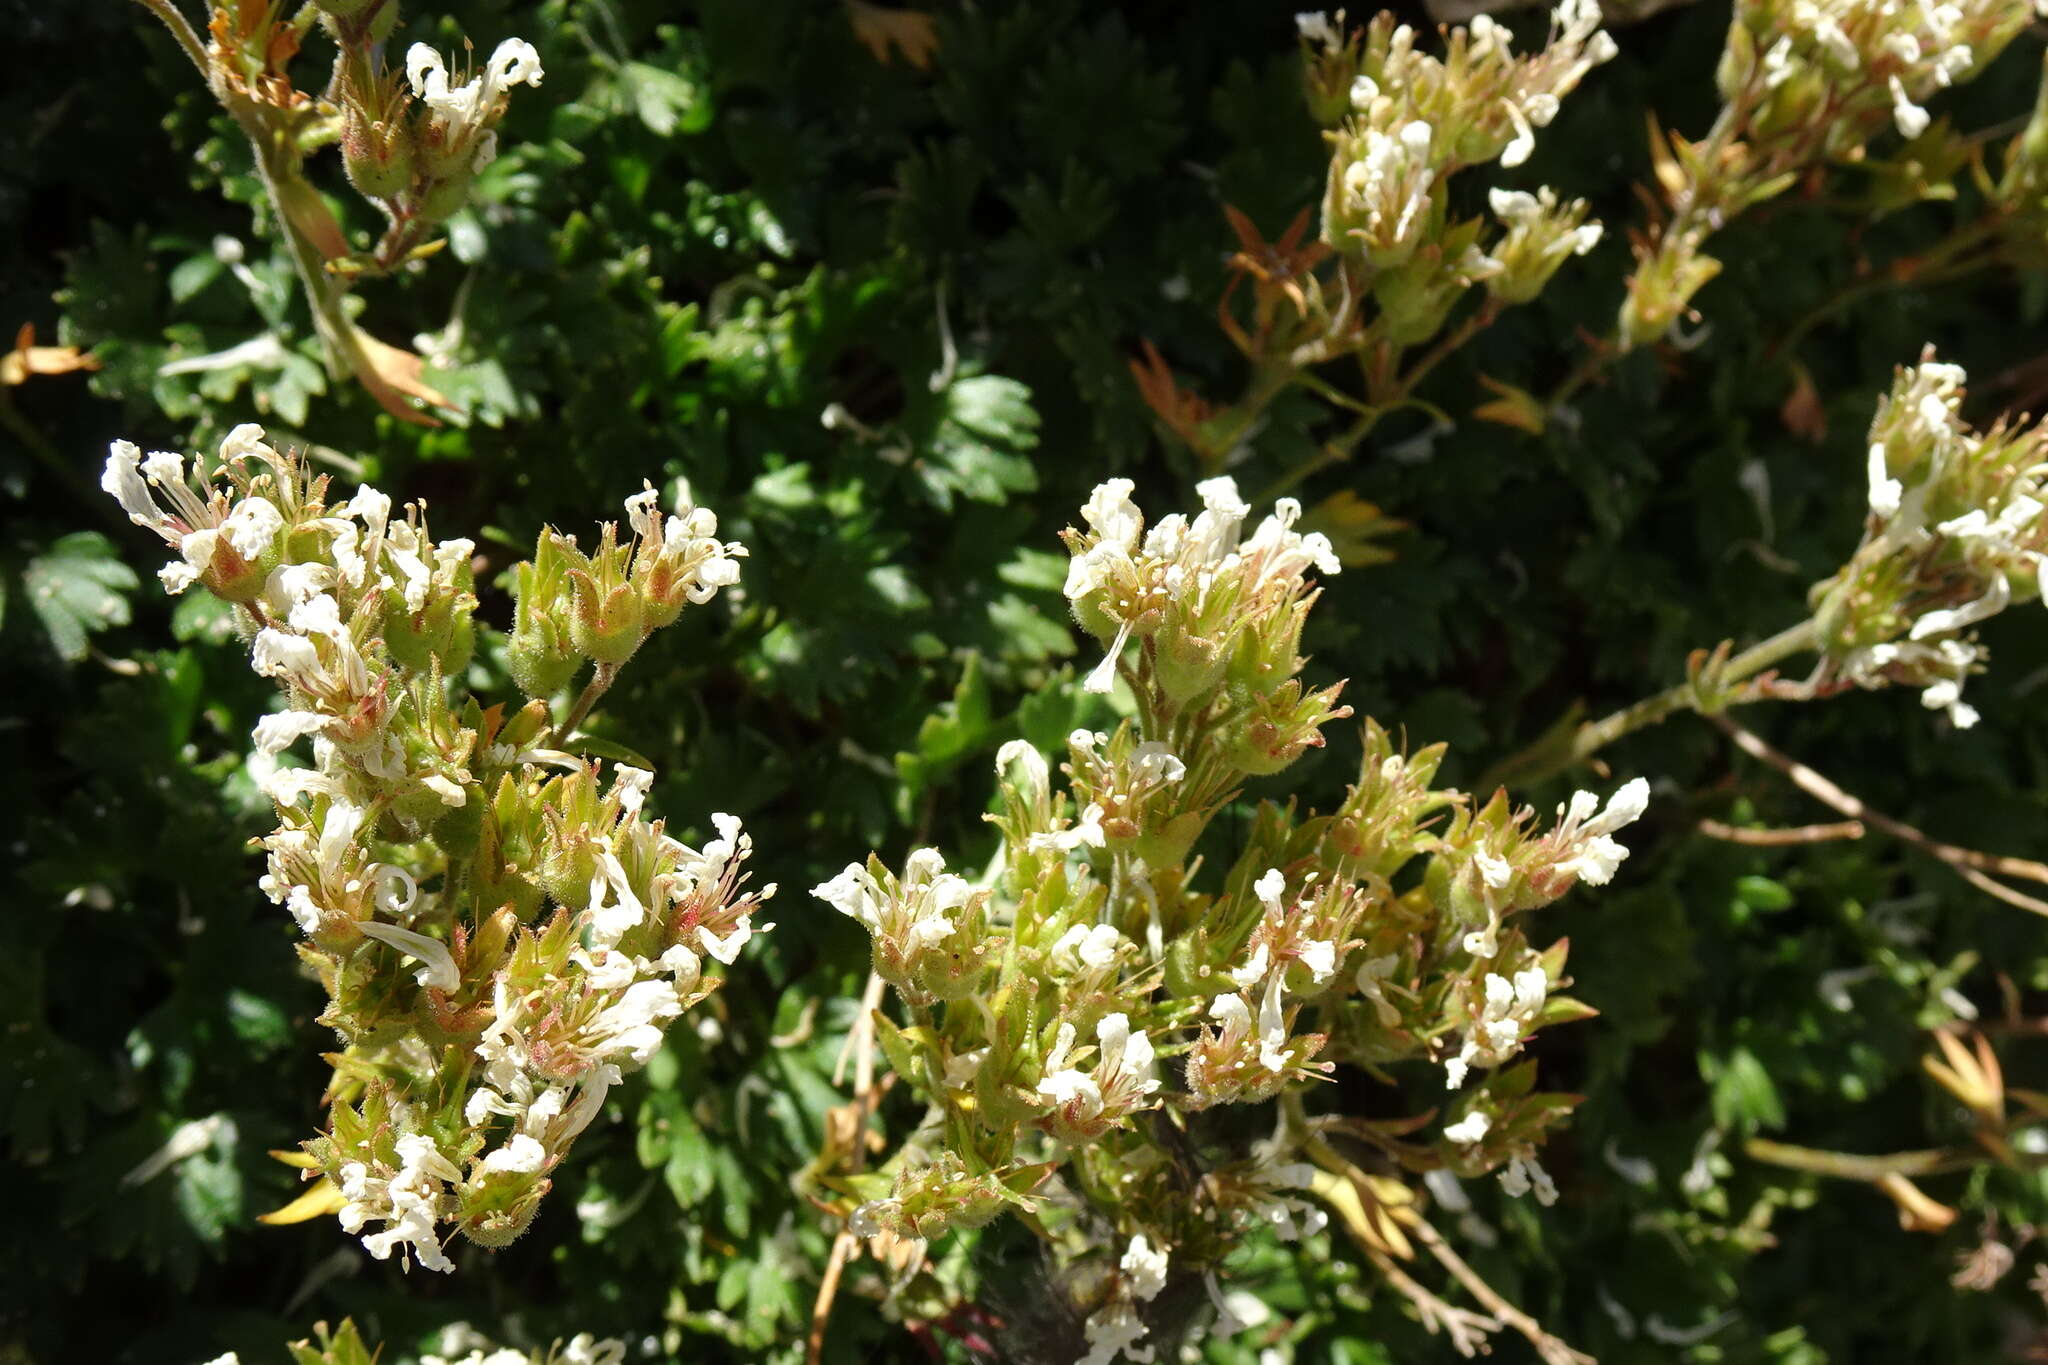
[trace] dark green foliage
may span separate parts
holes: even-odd
[[[1048,748],[1084,720],[1056,535],[1099,478],[1128,472],[1154,506],[1184,499],[1194,469],[1158,436],[1125,366],[1149,338],[1192,386],[1221,399],[1244,378],[1212,315],[1225,280],[1227,202],[1273,236],[1319,194],[1324,155],[1302,105],[1290,17],[1275,6],[940,5],[933,70],[876,63],[834,5],[801,0],[413,0],[402,39],[534,40],[547,84],[513,103],[501,156],[422,271],[363,288],[368,329],[447,363],[429,378],[469,414],[434,430],[396,423],[350,381],[329,379],[237,137],[139,6],[0,5],[12,52],[0,98],[0,324],[92,349],[100,370],[0,390],[0,540],[9,912],[0,922],[0,1151],[11,1174],[0,1252],[0,1360],[198,1361],[234,1346],[251,1365],[344,1314],[404,1360],[456,1319],[523,1345],[584,1331],[653,1339],[676,1360],[797,1361],[835,1224],[815,1210],[803,1173],[847,1091],[831,1078],[866,975],[862,935],[802,892],[869,848],[979,850],[994,748],[1019,733]],[[241,765],[267,698],[223,620],[146,582],[161,550],[93,488],[108,439],[202,450],[245,419],[432,510],[437,533],[478,535],[485,619],[506,626],[510,596],[490,582],[546,522],[578,530],[651,479],[682,475],[751,553],[742,593],[653,640],[606,699],[597,732],[660,765],[654,802],[682,827],[717,808],[743,816],[782,895],[728,990],[610,1105],[527,1238],[442,1280],[367,1260],[328,1220],[270,1229],[252,1218],[294,1197],[293,1173],[265,1158],[319,1121],[319,989],[297,976],[291,923],[254,889],[264,805]],[[1482,374],[1544,393],[1612,317],[1647,159],[1642,115],[1703,132],[1726,7],[1707,2],[1632,28],[1508,183],[1592,198],[1609,240],[1436,373],[1423,393],[1458,425],[1401,416],[1302,495],[1351,489],[1411,523],[1394,563],[1334,579],[1311,627],[1312,674],[1416,744],[1453,741],[1446,779],[1469,784],[1580,701],[1597,714],[1681,678],[1688,650],[1779,630],[1856,540],[1870,403],[1927,340],[1981,379],[1972,417],[1995,414],[2048,299],[2042,278],[2003,274],[1868,293],[1779,349],[1812,310],[1968,217],[1973,192],[1863,226],[1828,197],[1790,194],[1728,230],[1697,346],[1629,357],[1540,438],[1470,419]],[[1882,838],[1780,851],[1699,839],[1700,817],[1788,826],[1831,817],[1685,717],[1606,752],[1614,773],[1650,775],[1658,797],[1617,887],[1561,905],[1534,937],[1571,936],[1574,994],[1603,1011],[1539,1048],[1545,1086],[1587,1097],[1547,1155],[1565,1198],[1548,1212],[1472,1188],[1495,1244],[1459,1240],[1497,1289],[1605,1363],[1983,1360],[2044,1323],[2027,1256],[1992,1294],[1951,1290],[1947,1277],[1994,1209],[2007,1228],[2048,1218],[2041,1181],[2004,1173],[1927,1182],[1969,1212],[1942,1238],[1907,1233],[1868,1187],[1790,1175],[1741,1154],[1748,1134],[1866,1153],[1935,1145],[1966,1131],[1917,1073],[1958,992],[1989,1016],[2048,991],[2043,925]],[[1972,686],[1985,723],[1958,735],[1903,692],[1749,713],[1752,724],[1874,805],[1954,842],[2023,855],[2039,850],[2048,737],[2037,699],[2048,652],[2031,605],[1989,626],[1996,671]],[[1245,1253],[1232,1276],[1289,1319],[1299,1361],[1436,1360],[1447,1351],[1340,1241]],[[1028,1238],[1011,1224],[980,1248],[1013,1322],[1008,1359],[1069,1334]],[[1337,429],[1341,415],[1298,395],[1276,404],[1235,474],[1254,491]],[[925,1359],[875,1307],[872,1263],[848,1270],[825,1359]],[[2041,45],[2027,40],[1944,110],[1974,130],[2026,109]],[[148,1181],[122,1183],[179,1125],[222,1114],[206,1146]],[[1828,435],[1809,443],[1780,418],[1798,362],[1813,379]],[[1355,738],[1286,778],[1310,804],[1337,796]],[[2040,1081],[2039,1042],[2005,1049],[2010,1082]],[[1438,1076],[1399,1077],[1414,1113],[1442,1101]],[[1210,1347],[1213,1360],[1250,1365],[1257,1333]]]

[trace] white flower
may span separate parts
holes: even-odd
[[[539,88],[544,74],[536,50],[524,40],[514,38],[501,41],[480,77],[451,88],[443,59],[438,51],[423,43],[414,43],[407,52],[407,77],[413,93],[431,108],[457,122],[473,123],[488,117],[498,96],[512,86],[524,83]]]
[[[1101,970],[1112,965],[1125,939],[1113,925],[1099,924],[1092,926],[1074,925],[1064,932],[1051,949],[1050,957],[1055,970],[1070,974],[1084,969]]]
[[[1186,775],[1185,765],[1163,742],[1149,741],[1139,744],[1133,751],[1129,762],[1134,786],[1157,787],[1178,782]]]
[[[1489,206],[1494,215],[1503,222],[1512,226],[1526,223],[1538,217],[1542,211],[1542,205],[1536,195],[1523,191],[1494,188],[1489,190],[1488,199]]]
[[[580,1333],[561,1347],[560,1365],[622,1365],[626,1352],[625,1342],[619,1339],[596,1339],[591,1333]]]
[[[1288,1037],[1285,1019],[1281,1008],[1283,972],[1275,971],[1267,980],[1266,990],[1262,998],[1258,1017],[1261,1062],[1269,1071],[1278,1074],[1285,1069],[1288,1059],[1285,1049]]]
[[[281,752],[302,737],[321,733],[334,722],[331,717],[308,711],[287,711],[261,717],[251,735],[257,752],[273,756]]]
[[[1599,798],[1584,790],[1576,792],[1568,806],[1559,806],[1560,823],[1549,839],[1564,856],[1555,865],[1558,873],[1574,876],[1590,885],[1604,885],[1611,880],[1620,863],[1628,857],[1628,850],[1612,837],[1614,832],[1638,819],[1648,806],[1648,782],[1640,776],[1625,784],[1611,797],[1605,809],[1595,813]]]
[[[1475,1110],[1458,1122],[1444,1128],[1444,1138],[1462,1145],[1471,1145],[1482,1141],[1492,1126],[1488,1114]]]
[[[1485,885],[1496,890],[1506,887],[1513,876],[1512,866],[1504,859],[1482,850],[1475,850],[1473,860]]]
[[[1154,1356],[1151,1348],[1138,1346],[1149,1331],[1129,1300],[1119,1297],[1090,1316],[1084,1324],[1084,1334],[1090,1349],[1076,1361],[1076,1365],[1111,1365],[1121,1354],[1133,1361],[1150,1362]]]
[[[749,915],[740,915],[733,928],[722,938],[706,926],[699,926],[699,938],[706,952],[722,964],[730,965],[736,961],[739,954],[755,931]]]
[[[1900,481],[1890,477],[1886,448],[1881,442],[1870,445],[1868,456],[1868,501],[1871,511],[1881,518],[1888,519],[1899,511],[1903,489]]]
[[[1934,634],[1963,629],[2002,612],[2010,601],[2010,586],[2003,573],[1994,573],[1982,597],[1956,608],[1925,612],[1915,621],[1909,635],[1911,640],[1920,640]]]
[[[421,784],[438,796],[446,806],[458,809],[466,804],[466,790],[447,776],[432,774],[421,779]]]
[[[1931,120],[1926,110],[1911,101],[1899,77],[1895,74],[1889,78],[1888,85],[1892,98],[1894,120],[1900,134],[1907,139],[1915,139],[1925,132]]]
[[[358,921],[358,927],[365,935],[388,945],[424,964],[415,978],[422,987],[433,987],[445,993],[454,991],[460,986],[461,978],[448,948],[445,944],[420,933],[370,920]]]
[[[219,1113],[178,1125],[156,1151],[128,1171],[119,1182],[125,1187],[134,1187],[148,1182],[173,1166],[201,1153],[218,1142],[228,1146],[236,1140],[238,1128],[228,1114]]]
[[[1521,106],[1514,99],[1505,99],[1503,103],[1516,134],[1502,151],[1499,159],[1502,168],[1513,169],[1525,163],[1534,150],[1535,144],[1534,130]]]
[[[1383,1027],[1393,1027],[1399,1023],[1399,1011],[1386,996],[1388,981],[1398,964],[1399,956],[1391,953],[1369,959],[1361,964],[1354,978],[1359,994],[1372,1003],[1379,1021]]]
[[[1119,1263],[1128,1278],[1127,1285],[1133,1297],[1144,1300],[1154,1299],[1166,1285],[1169,1256],[1165,1248],[1152,1248],[1142,1232],[1132,1238]]]
[[[582,1032],[591,1053],[605,1057],[627,1056],[637,1065],[644,1065],[662,1043],[662,1025],[682,1012],[682,1006],[673,984],[661,979],[635,981],[620,998],[593,1017]]]
[[[1500,1182],[1504,1191],[1512,1197],[1519,1197],[1533,1190],[1539,1203],[1548,1207],[1556,1202],[1558,1192],[1552,1179],[1534,1158],[1517,1156],[1512,1159],[1501,1173]]]
[[[1262,941],[1256,945],[1251,956],[1243,966],[1231,970],[1226,974],[1241,988],[1248,989],[1266,977],[1270,966],[1271,955],[1267,944]]]
[[[1334,53],[1340,48],[1342,42],[1340,33],[1323,12],[1297,12],[1294,18],[1300,38],[1311,43],[1318,43],[1328,52]]]
[[[1014,767],[1021,776],[1020,786],[1025,790],[1027,796],[1039,796],[1049,792],[1050,774],[1046,759],[1036,746],[1023,739],[1009,740],[999,748],[995,765],[998,776],[1010,773]]]
[[[1129,478],[1115,478],[1097,485],[1082,510],[1083,518],[1101,541],[1128,551],[1137,549],[1143,519],[1131,497],[1135,485]]]
[[[1083,846],[1102,848],[1106,842],[1106,833],[1102,824],[1104,810],[1100,803],[1091,802],[1083,811],[1077,823],[1065,829],[1031,834],[1026,841],[1026,849],[1032,852],[1067,852]]]
[[[546,1160],[546,1149],[533,1137],[523,1133],[514,1135],[504,1147],[492,1152],[484,1159],[483,1166],[486,1172],[516,1174],[531,1174],[539,1171]]]

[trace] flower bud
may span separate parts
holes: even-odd
[[[433,179],[420,198],[417,211],[419,217],[429,222],[439,223],[459,212],[467,203],[474,179],[474,171],[470,165],[450,166]]]
[[[342,143],[345,171],[358,192],[374,200],[396,197],[411,185],[413,173],[413,154],[409,130],[402,117],[379,120],[352,103],[346,107]]]
[[[1619,317],[1620,342],[1625,350],[1660,340],[1688,306],[1693,295],[1721,271],[1721,262],[1699,252],[1695,238],[1664,238],[1656,256],[1640,265],[1628,284],[1629,290]]]
[[[1009,1194],[993,1174],[971,1174],[960,1157],[950,1151],[942,1151],[927,1165],[899,1170],[890,1197],[862,1204],[849,1219],[848,1228],[857,1236],[872,1236],[885,1231],[900,1236],[935,1240],[954,1230],[969,1231],[985,1226],[1003,1209]]]
[[[1307,749],[1325,744],[1319,729],[1323,724],[1352,714],[1349,707],[1334,704],[1343,683],[1304,695],[1299,679],[1291,679],[1270,694],[1255,700],[1228,754],[1232,763],[1250,776],[1274,775],[1293,763]]]
[[[527,696],[543,700],[560,692],[581,666],[584,656],[570,637],[571,598],[566,577],[567,564],[562,540],[552,531],[542,532],[533,560],[514,567],[515,620],[507,651],[509,669],[516,684]]]
[[[568,576],[573,595],[573,609],[570,619],[571,639],[580,652],[602,663],[619,664],[629,659],[645,638],[646,628],[639,594],[626,584],[604,588],[586,572],[572,569]]]
[[[1178,632],[1163,632],[1158,638],[1158,647],[1155,657],[1155,676],[1163,691],[1176,705],[1185,706],[1209,694],[1218,685],[1229,656],[1217,639]]]

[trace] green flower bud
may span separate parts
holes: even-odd
[[[528,697],[546,699],[561,691],[582,665],[583,655],[573,642],[569,626],[572,604],[566,577],[568,565],[563,541],[551,531],[542,532],[533,561],[518,564],[514,570],[515,620],[508,646],[508,666],[515,682]]]

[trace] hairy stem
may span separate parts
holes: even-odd
[[[1662,721],[1678,711],[1697,708],[1698,692],[1690,682],[1674,686],[1581,727],[1574,738],[1566,766],[1584,761],[1605,746],[1633,732]],[[1816,647],[1819,633],[1809,618],[1733,656],[1717,676],[1725,684],[1740,683],[1792,656]]]
[[[557,730],[558,735],[566,737],[574,733],[615,680],[620,670],[620,665],[600,662],[595,665],[591,679],[577,698]]]
[[[209,77],[206,49],[197,32],[170,0],[136,0],[157,17],[169,31],[204,79]]]

